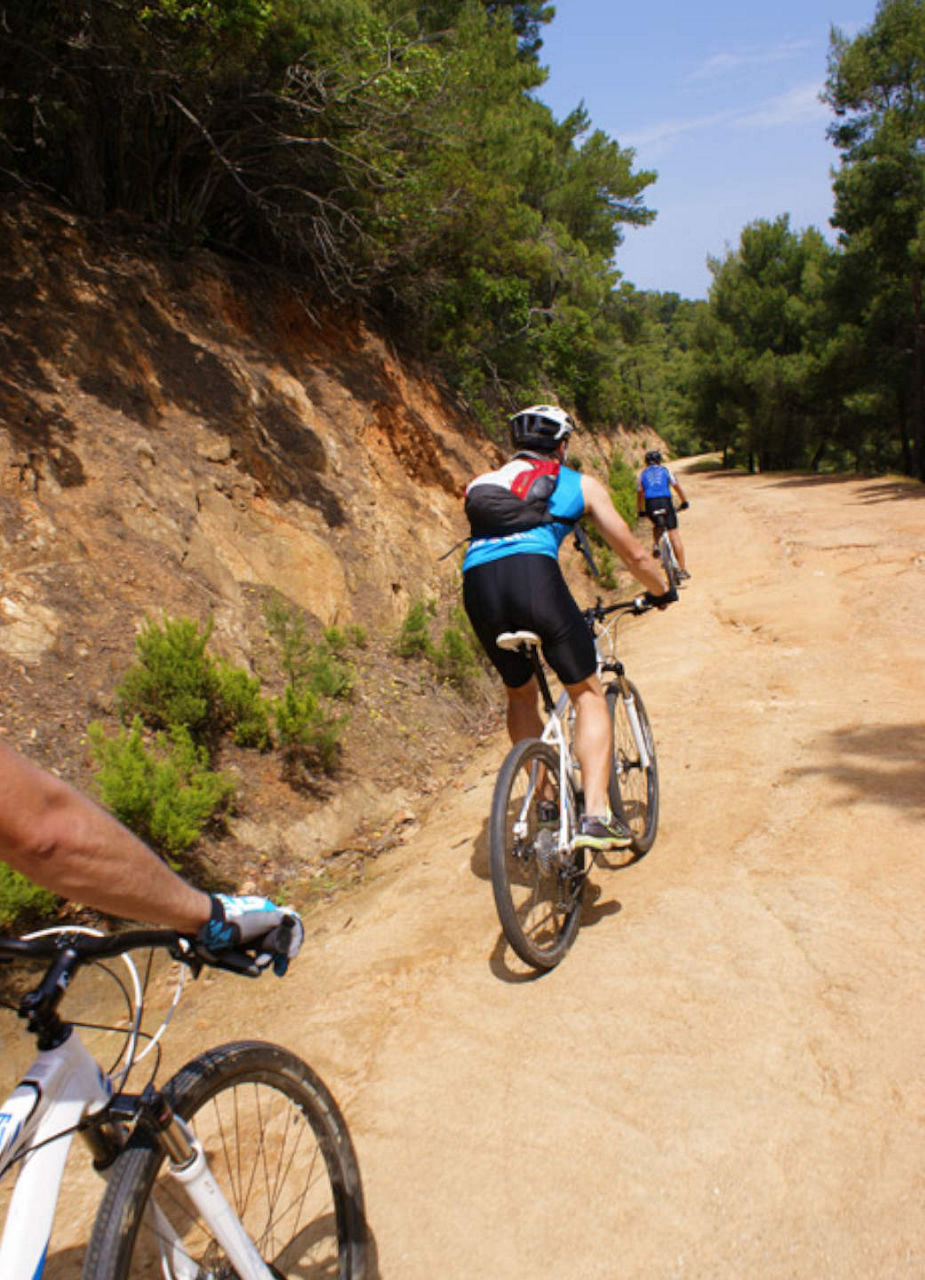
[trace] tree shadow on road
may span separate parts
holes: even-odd
[[[866,504],[871,504],[910,499],[925,499],[925,485],[910,479],[875,479],[855,473],[822,474],[782,473],[749,473],[745,471],[724,470],[699,474],[697,479],[707,481],[737,479],[763,480],[774,488],[793,489],[843,486],[868,481],[855,497],[856,501]]]
[[[918,810],[925,817],[925,725],[898,724],[894,725],[844,727],[830,732],[823,741],[831,758],[830,763],[789,770],[790,778],[827,776],[843,787],[852,800],[872,801],[902,809]]]

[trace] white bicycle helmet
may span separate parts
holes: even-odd
[[[520,411],[509,419],[512,444],[515,448],[551,452],[563,439],[567,439],[576,427],[570,415],[556,405],[538,404]]]

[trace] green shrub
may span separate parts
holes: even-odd
[[[348,697],[352,690],[354,682],[354,674],[353,669],[323,642],[315,647],[305,675],[304,684],[317,694],[334,699],[343,699]]]
[[[451,625],[444,631],[434,657],[435,664],[441,676],[457,687],[463,687],[467,681],[478,670],[478,658],[468,638],[460,628]]]
[[[281,665],[288,684],[298,690],[309,690],[324,697],[340,699],[347,697],[352,690],[354,679],[352,668],[341,656],[349,641],[346,633],[335,627],[328,629],[320,642],[314,643],[308,634],[304,614],[276,593],[265,606],[264,614],[269,634],[279,648]],[[366,635],[356,628],[358,634]]]
[[[618,454],[614,453],[611,459],[608,475],[608,486],[615,507],[631,527],[635,525],[637,517],[636,496],[636,477],[634,471]]]
[[[363,627],[356,625],[351,625],[344,628],[333,626],[324,631],[323,638],[325,643],[331,652],[342,657],[349,647],[365,648],[367,641],[367,633]]]
[[[217,696],[214,663],[205,650],[213,628],[211,619],[201,633],[196,622],[188,618],[165,619],[162,627],[147,619],[136,640],[136,663],[129,668],[117,690],[117,701],[121,717],[126,723],[136,715],[152,727],[169,728],[179,725],[186,726],[194,736],[202,736],[215,716]]]
[[[54,894],[36,885],[26,877],[10,867],[4,862],[0,862],[0,931],[8,931],[15,927],[21,918],[35,916],[48,916],[54,910],[56,899]]]
[[[425,657],[430,658],[434,657],[434,647],[430,635],[430,620],[436,612],[436,602],[431,599],[419,598],[411,604],[401,627],[395,648],[398,655],[404,658]]]
[[[234,793],[234,783],[224,775],[209,770],[207,750],[197,745],[184,725],[173,726],[169,734],[157,733],[153,752],[144,745],[142,720],[136,715],[130,728],[109,739],[99,721],[90,725],[88,732],[92,753],[99,766],[96,780],[102,803],[140,837],[165,854],[175,856],[193,847],[207,822],[226,808]]]
[[[282,697],[273,702],[273,710],[278,741],[291,765],[302,759],[316,759],[325,772],[332,773],[338,761],[340,750],[339,738],[346,717],[336,717],[329,713],[316,692],[310,689],[298,690],[290,684],[285,687]]]
[[[269,635],[279,650],[281,668],[288,683],[297,687],[305,679],[312,655],[313,646],[307,631],[304,614],[286,601],[277,592],[264,604],[264,616]]]
[[[261,686],[258,678],[249,676],[246,671],[219,659],[214,668],[217,698],[222,710],[222,719],[237,746],[265,751],[271,744],[269,703],[261,696]]]

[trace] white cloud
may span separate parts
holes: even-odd
[[[820,84],[813,84],[795,87],[783,94],[748,107],[732,108],[706,115],[669,119],[641,129],[622,140],[624,145],[640,150],[663,152],[683,135],[724,126],[736,128],[774,128],[828,118],[828,108],[819,100]]]
[[[796,87],[750,111],[734,117],[732,123],[738,128],[762,128],[786,126],[808,121],[828,119],[831,111],[820,99],[821,84],[811,84],[806,86]]]
[[[768,49],[747,49],[713,55],[688,75],[687,80],[692,81],[716,78],[744,67],[753,68],[757,66],[764,66],[798,57],[816,46],[816,42],[808,40],[792,40]]]

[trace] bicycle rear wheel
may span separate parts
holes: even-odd
[[[175,1112],[187,1122],[205,1149],[211,1172],[275,1277],[337,1277],[341,1280],[362,1280],[366,1273],[367,1238],[359,1169],[346,1125],[330,1093],[308,1065],[284,1049],[262,1042],[237,1042],[203,1053],[177,1073],[163,1089]],[[82,1273],[85,1280],[158,1280],[192,1276],[233,1277],[237,1274],[178,1182],[167,1171],[163,1152],[153,1136],[137,1128],[110,1171],[105,1195],[95,1222]]]
[[[638,690],[632,682],[624,679],[623,687],[631,699],[631,704],[621,695],[621,682],[615,681],[606,688],[606,698],[613,725],[614,750],[609,787],[609,799],[612,810],[620,816],[633,833],[632,850],[641,855],[650,849],[656,837],[659,809],[659,784],[654,738],[647,713]],[[630,705],[635,709],[635,717],[648,760],[648,766],[643,763],[643,752],[632,723]]]
[[[495,902],[504,934],[515,953],[528,965],[544,971],[556,966],[571,946],[579,926],[584,873],[583,853],[560,852],[558,819],[555,826],[541,824],[538,818],[539,786],[545,772],[544,796],[553,799],[557,813],[564,801],[559,792],[558,752],[553,747],[534,738],[515,743],[502,765],[495,787],[490,820],[491,872]],[[569,839],[574,831],[576,807],[572,787],[565,799]]]

